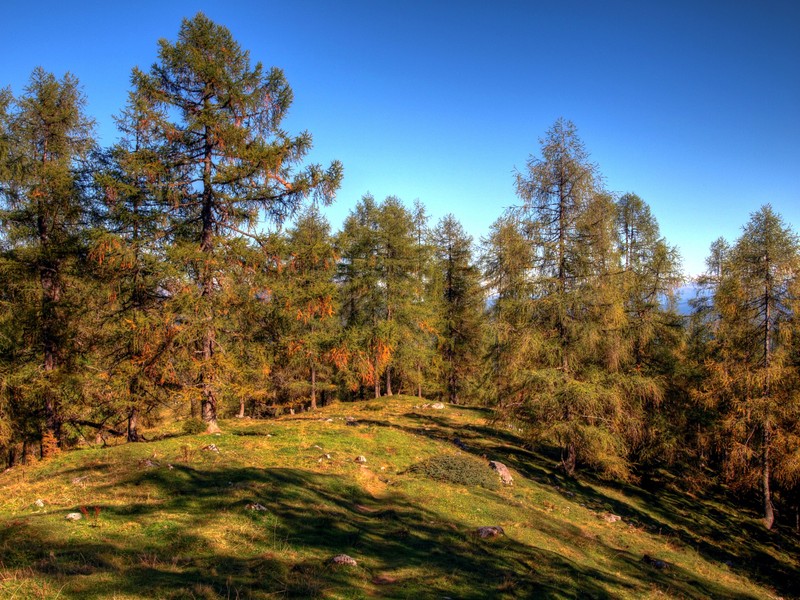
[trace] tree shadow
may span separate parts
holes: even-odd
[[[776,589],[779,593],[793,597],[800,597],[800,570],[788,557],[800,555],[800,543],[790,532],[769,532],[761,526],[757,517],[741,507],[734,508],[723,489],[694,498],[659,479],[652,481],[652,491],[634,485],[596,480],[590,474],[582,473],[579,478],[568,477],[556,467],[558,450],[544,447],[539,453],[526,448],[524,439],[512,432],[478,425],[464,425],[443,415],[424,414],[414,411],[404,414],[405,418],[418,425],[408,425],[376,420],[359,420],[360,424],[396,428],[409,433],[452,444],[457,440],[457,449],[491,460],[500,460],[528,480],[550,486],[567,499],[599,513],[611,513],[621,516],[627,524],[666,538],[697,551],[708,560],[724,564],[735,572]],[[598,488],[614,489],[633,501],[623,501],[602,492]],[[722,510],[715,504],[725,498],[727,511]],[[637,506],[647,506],[646,511]]]
[[[98,493],[109,494],[148,489],[155,501],[123,506],[101,505],[98,528],[85,521],[63,525],[75,529],[68,542],[62,533],[54,532],[46,515],[31,515],[11,523],[0,534],[4,568],[23,567],[62,586],[61,597],[96,598],[117,595],[165,598],[202,598],[347,597],[422,598],[610,598],[624,589],[633,597],[661,589],[686,597],[723,597],[743,600],[749,596],[676,568],[664,574],[597,540],[591,542],[609,565],[604,569],[592,567],[552,550],[523,544],[510,535],[484,541],[476,536],[468,524],[420,505],[399,492],[376,498],[344,477],[289,468],[234,468],[222,466],[177,465],[129,472],[122,480],[96,488]],[[582,533],[561,522],[548,522],[541,524],[554,539],[571,540]],[[358,567],[335,567],[325,561],[344,552],[358,560]],[[229,536],[223,550],[212,537],[219,531]],[[247,509],[256,502],[267,510]],[[136,534],[125,528],[134,523]]]

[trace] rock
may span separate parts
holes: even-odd
[[[430,407],[430,408],[440,410],[445,408],[445,406],[443,403],[439,402],[435,403],[433,403]]]
[[[320,446],[318,445],[314,445],[311,447],[319,450],[323,450],[324,449]]]
[[[642,557],[642,562],[650,565],[659,570],[663,570],[668,568],[668,563],[662,560],[653,558],[646,554]]]
[[[160,465],[159,464],[149,459],[146,459],[140,462],[141,465],[146,468],[156,468]]]
[[[65,518],[66,520],[73,521],[77,521],[82,519],[82,514],[79,512],[71,512],[73,513],[68,513]]]
[[[334,422],[334,419],[332,418],[328,418],[324,419],[324,423],[325,422],[331,423]]]
[[[40,508],[44,508],[45,504],[43,500],[41,499],[37,499],[33,504],[35,507]]]
[[[250,510],[259,511],[267,511],[266,507],[259,503],[250,503],[246,505],[246,509]]]
[[[219,451],[218,447],[214,444],[210,444],[203,447],[202,450],[214,452],[219,453]]]
[[[622,517],[620,516],[608,513],[608,514],[603,515],[603,517],[602,517],[606,522],[610,523],[614,523],[622,520]]]
[[[355,462],[362,464],[366,464],[367,463],[367,459],[362,455],[360,455],[355,458]]]
[[[330,460],[332,459],[332,455],[327,453],[323,455],[322,458]]]
[[[499,526],[485,526],[477,528],[476,532],[479,537],[484,539],[498,537],[505,534],[503,528]]]
[[[513,477],[508,469],[504,464],[497,461],[490,461],[489,464],[490,467],[497,472],[503,484],[508,485],[513,485]]]
[[[345,554],[341,554],[333,557],[328,561],[330,564],[340,566],[357,566],[357,561],[351,557]]]

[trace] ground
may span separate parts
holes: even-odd
[[[158,441],[70,451],[35,465],[15,467],[0,475],[0,598],[27,598],[440,598],[787,598],[800,596],[800,568],[797,538],[785,530],[766,532],[753,514],[727,501],[723,489],[703,497],[682,491],[686,487],[662,474],[647,488],[561,477],[552,458],[526,450],[520,433],[493,426],[486,410],[448,405],[438,411],[413,398],[399,396],[363,403],[337,404],[309,413],[269,421],[223,420],[221,435],[179,435],[179,430],[150,432]],[[515,485],[488,487],[435,481],[408,468],[441,454],[463,455],[483,464],[496,459],[511,468]],[[506,535],[482,540],[475,531],[482,526],[501,526]],[[328,561],[341,553],[356,559],[357,566],[335,566]],[[72,511],[82,514],[79,521],[65,519]]]

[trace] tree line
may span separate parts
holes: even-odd
[[[452,214],[432,224],[422,203],[363,196],[335,234],[320,209],[334,198],[344,172],[341,164],[304,164],[312,142],[309,132],[292,135],[280,127],[294,95],[281,70],[254,64],[226,29],[200,14],[183,21],[176,42],[160,40],[157,60],[148,71],[133,69],[128,100],[116,119],[120,140],[108,149],[97,145],[78,79],[35,69],[23,93],[0,92],[0,447],[9,466],[107,435],[140,442],[144,428],[169,420],[200,419],[208,432],[219,431],[218,418],[273,416],[283,410],[312,409],[333,399],[345,401],[400,393],[491,407],[496,420],[519,431],[531,445],[551,453],[569,475],[582,468],[619,481],[646,478],[659,467],[722,480],[751,497],[758,493],[768,528],[778,514],[800,514],[798,283],[800,245],[794,231],[767,204],[754,213],[737,241],[715,241],[689,317],[676,313],[675,294],[683,279],[678,251],[665,240],[646,202],[636,195],[608,193],[573,124],[560,118],[542,137],[539,149],[514,176],[519,203],[503,213],[477,245]]]

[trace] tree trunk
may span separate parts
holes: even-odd
[[[237,418],[244,418],[245,414],[245,401],[243,396],[240,396],[239,401],[239,411],[237,414]]]
[[[771,529],[774,523],[774,508],[771,496],[770,480],[771,476],[770,437],[769,424],[767,423],[764,428],[763,434],[762,463],[762,483],[764,506],[764,524],[767,529]]]
[[[378,357],[376,356],[374,360],[374,381],[375,399],[380,398],[381,394],[380,393],[380,383],[379,366]]]
[[[317,409],[316,392],[316,372],[315,365],[311,364],[311,409],[313,410]]]
[[[128,417],[127,432],[127,442],[138,442],[142,440],[141,436],[138,431],[138,410],[134,408],[130,410]]]
[[[206,256],[201,268],[201,280],[203,301],[205,305],[205,316],[207,323],[202,342],[202,353],[203,363],[201,367],[200,382],[202,395],[201,402],[201,418],[207,425],[207,433],[215,433],[220,431],[217,422],[217,402],[216,391],[213,384],[214,378],[214,368],[212,362],[216,337],[216,331],[213,322],[213,313],[214,279],[211,272],[212,266],[211,256],[213,249],[213,227],[212,152],[211,133],[206,126],[205,135],[203,184],[201,217],[202,225],[200,250]]]
[[[570,441],[562,448],[562,465],[566,474],[570,476],[574,475],[576,467],[576,447],[574,442]]]
[[[391,371],[391,367],[387,367],[386,372],[386,395],[388,396],[392,396],[393,394],[392,390]]]

